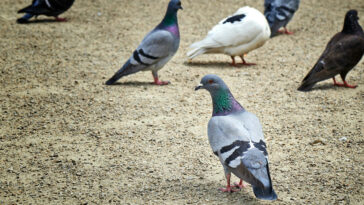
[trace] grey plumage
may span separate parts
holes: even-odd
[[[271,37],[277,35],[278,31],[281,27],[286,27],[288,23],[292,18],[294,14],[298,9],[299,7],[300,0],[265,0],[264,5],[265,11],[264,9],[264,14],[266,17],[271,29]]]
[[[241,179],[246,181],[252,185],[256,197],[265,200],[276,200],[277,196],[273,188],[270,176],[268,164],[268,155],[261,125],[258,118],[253,114],[247,111],[235,100],[226,84],[217,75],[207,75],[201,79],[201,85],[195,88],[197,90],[202,88],[209,91],[211,95],[213,103],[213,115],[208,124],[208,137],[210,145],[213,151],[219,158],[224,168],[228,183],[227,189],[230,189],[230,173],[232,173]]]
[[[175,54],[179,47],[180,40],[177,17],[177,11],[182,8],[179,0],[171,0],[168,6],[166,14],[161,23],[157,27],[147,34],[138,47],[133,53],[132,55],[121,68],[115,73],[113,77],[109,79],[105,84],[109,85],[113,84],[122,77],[128,75],[141,71],[151,70],[154,78],[154,83],[159,85],[168,84],[168,82],[163,82],[159,81],[158,76],[158,70],[162,68]]]

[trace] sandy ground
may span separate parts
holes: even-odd
[[[246,4],[263,11],[263,1],[212,0],[182,0],[184,10],[178,14],[181,32],[181,46],[175,57],[159,72],[162,80],[170,80],[172,84],[164,87],[150,85],[152,78],[150,72],[141,72],[122,79],[116,87],[102,85],[127,59],[146,33],[154,27],[163,17],[168,0],[154,1],[130,0],[77,0],[72,8],[62,16],[70,20],[66,23],[42,23],[26,25],[15,24],[17,10],[27,5],[31,0],[2,0],[0,10],[0,204],[218,204],[268,204],[255,198],[250,186],[238,193],[226,194],[217,190],[225,184],[222,166],[210,149],[207,138],[207,123],[211,115],[212,108],[209,94],[205,91],[194,92],[193,88],[205,74],[212,73],[217,74],[225,80],[238,100],[248,110],[256,114],[262,123],[270,155],[270,168],[274,187],[279,197],[275,204],[363,204],[364,198],[363,152],[364,128],[364,65],[363,60],[348,74],[347,81],[360,86],[355,89],[333,87],[331,80],[320,82],[312,92],[304,93],[295,91],[301,80],[313,65],[331,37],[342,28],[344,15],[348,9],[353,8],[359,10],[360,24],[364,25],[364,4],[362,0],[328,0],[324,1],[304,0],[289,27],[295,34],[291,36],[284,35],[273,38],[261,48],[248,54],[246,61],[257,62],[256,66],[236,68],[229,66],[230,58],[224,55],[204,55],[188,64],[185,54],[189,45],[205,36],[208,30],[220,20]],[[343,137],[347,137],[347,141],[339,141]]]

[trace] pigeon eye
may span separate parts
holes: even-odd
[[[208,83],[211,84],[215,82],[213,80],[209,80]]]

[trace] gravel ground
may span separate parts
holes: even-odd
[[[162,87],[151,85],[152,77],[150,72],[143,72],[121,79],[115,87],[102,85],[127,59],[146,33],[160,21],[165,11],[168,0],[152,1],[134,0],[77,0],[72,8],[61,16],[70,19],[65,23],[43,23],[24,25],[15,24],[17,10],[27,5],[31,0],[1,0],[0,16],[0,204],[218,204],[268,204],[255,198],[250,187],[233,194],[222,193],[217,189],[225,185],[223,170],[219,162],[210,149],[207,138],[207,123],[211,115],[211,102],[208,92],[194,92],[193,88],[205,74],[212,73],[217,74],[225,80],[238,100],[246,109],[256,114],[261,120],[270,156],[270,170],[275,189],[279,197],[275,204],[364,204],[363,150],[364,66],[363,60],[347,75],[348,82],[360,85],[355,89],[333,87],[331,80],[320,82],[312,92],[304,93],[295,91],[303,77],[312,67],[332,36],[341,29],[346,11],[352,8],[357,9],[361,18],[359,22],[364,26],[364,4],[362,0],[304,0],[288,27],[295,35],[281,35],[270,40],[262,47],[248,54],[246,61],[258,63],[256,66],[235,68],[229,65],[230,57],[223,55],[206,55],[199,57],[191,63],[187,63],[186,52],[190,44],[203,38],[213,25],[242,6],[249,5],[263,11],[263,0],[223,0],[219,1],[203,0],[181,0],[184,10],[178,13],[181,32],[181,46],[175,57],[159,72],[161,79],[171,81],[170,85]]]

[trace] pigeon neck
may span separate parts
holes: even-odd
[[[167,11],[164,18],[158,27],[159,29],[163,29],[168,31],[172,33],[176,36],[179,37],[180,34],[179,33],[178,23],[177,16],[177,12],[170,9],[167,9]]]
[[[342,33],[347,33],[351,34],[358,33],[363,34],[363,31],[357,20],[354,21],[347,18],[346,18],[344,23],[344,27],[343,28]]]
[[[167,9],[167,11],[164,17],[164,18],[161,23],[161,26],[166,27],[173,26],[178,24],[177,16],[177,12],[170,9]]]
[[[238,111],[244,110],[244,109],[235,99],[229,90],[223,89],[221,89],[211,94],[213,105],[213,116],[224,116],[232,113]]]

